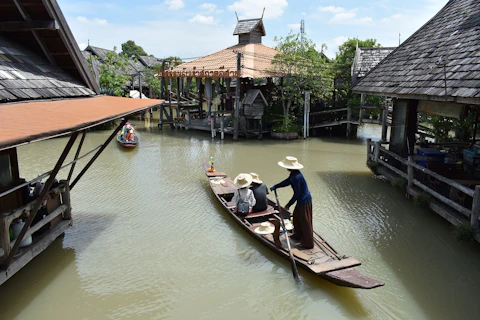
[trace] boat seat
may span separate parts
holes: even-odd
[[[274,207],[270,205],[268,205],[266,210],[259,212],[253,212],[247,215],[246,218],[254,218],[269,215],[273,214],[275,211]]]

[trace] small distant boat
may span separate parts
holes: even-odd
[[[138,142],[138,137],[134,128],[128,121],[123,127],[121,131],[117,134],[117,139],[118,143],[124,147],[129,148],[133,148],[137,146]]]

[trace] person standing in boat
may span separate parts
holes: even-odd
[[[250,188],[253,192],[256,203],[253,208],[252,212],[261,212],[267,210],[268,202],[267,198],[267,194],[269,193],[268,187],[260,180],[258,174],[254,173],[249,173],[252,177],[252,184]]]
[[[300,171],[303,167],[295,157],[288,156],[282,161],[278,162],[278,165],[287,169],[290,173],[289,177],[283,181],[271,187],[270,190],[273,191],[278,188],[289,186],[291,186],[293,190],[293,196],[284,208],[289,211],[290,206],[296,202],[295,208],[293,212],[293,216],[294,234],[289,237],[300,241],[300,245],[305,248],[310,249],[314,247],[312,213],[312,198],[305,179]]]
[[[234,184],[239,188],[234,192],[234,195],[232,201],[235,205],[235,212],[241,215],[246,215],[251,212],[256,203],[256,201],[252,190],[248,189],[252,182],[252,175],[244,173],[240,173],[234,180]]]

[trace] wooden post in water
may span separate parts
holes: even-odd
[[[380,154],[380,143],[381,142],[377,141],[375,143],[374,155],[374,159],[375,163],[379,164],[378,163],[378,162]]]
[[[221,124],[220,122],[221,130],[221,140],[225,139],[224,138],[224,122],[225,114],[226,113],[222,112],[221,119]]]
[[[239,119],[240,99],[240,94],[241,94],[240,90],[241,80],[240,76],[241,64],[241,54],[239,51],[237,54],[237,68],[238,76],[236,80],[236,90],[234,120],[234,135],[233,139],[238,141],[239,127]]]
[[[347,109],[347,128],[346,137],[349,138],[350,138],[351,128],[351,110],[352,112],[350,105]]]
[[[385,103],[382,114],[382,129],[381,140],[385,142],[387,141],[387,125],[388,111],[388,107]]]
[[[371,160],[371,142],[372,142],[371,138],[368,138],[367,141],[367,162]]]
[[[470,218],[470,223],[473,228],[478,229],[479,225],[480,207],[480,185],[476,185],[475,189],[475,193],[473,198],[472,213]]]
[[[61,194],[63,205],[64,203],[67,207],[63,215],[63,219],[66,220],[71,220],[71,207],[70,194],[70,190],[69,181],[67,180],[60,180],[59,182],[64,185],[64,190]]]
[[[408,156],[407,168],[408,180],[407,190],[407,194],[409,194],[408,191],[413,187],[414,173],[414,169],[412,165],[413,161],[413,160],[412,156]]]
[[[211,129],[212,140],[215,136],[215,112],[211,112],[212,115],[213,113],[213,118],[210,114],[209,116]],[[208,120],[208,117],[207,118]]]

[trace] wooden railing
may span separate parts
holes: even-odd
[[[476,185],[474,190],[441,175],[423,166],[416,164],[415,161],[427,159],[424,157],[418,157],[410,156],[407,160],[381,146],[380,142],[373,142],[368,138],[367,145],[367,161],[374,161],[377,167],[380,165],[385,167],[407,181],[407,192],[413,195],[413,186],[415,186],[464,215],[465,217],[470,218],[471,227],[478,228],[479,224],[480,208],[480,185]],[[449,187],[449,196],[443,195],[429,185],[425,184],[424,181],[433,181],[438,184],[442,183]],[[451,199],[454,194],[457,199],[464,199],[469,196],[472,199],[471,204],[467,205],[458,203]],[[416,178],[423,177],[422,182]]]
[[[63,181],[56,187],[51,189],[48,194],[49,198],[46,205],[48,214],[36,223],[30,226],[22,240],[17,238],[10,241],[10,235],[9,230],[12,223],[19,218],[28,218],[32,209],[36,203],[36,199],[19,208],[8,213],[0,213],[0,265],[2,265],[10,253],[10,250],[17,241],[22,241],[36,233],[45,226],[56,219],[71,220],[70,193],[67,181]]]

